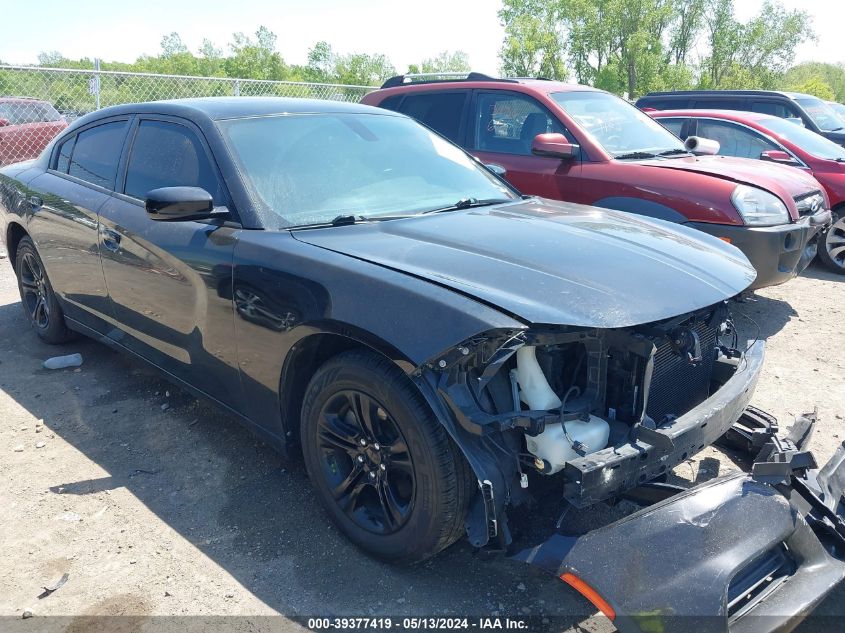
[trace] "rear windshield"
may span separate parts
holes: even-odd
[[[779,135],[808,153],[820,159],[839,160],[845,161],[845,148],[804,127],[799,123],[794,123],[786,119],[773,118],[765,120],[765,126],[774,133]]]
[[[34,101],[30,102],[26,101],[21,102],[0,102],[0,118],[8,120],[13,125],[17,125],[40,122],[52,122],[61,120],[61,115],[50,103]]]

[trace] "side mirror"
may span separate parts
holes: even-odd
[[[539,156],[554,157],[564,159],[572,159],[577,155],[580,149],[579,145],[570,143],[563,134],[557,133],[543,133],[535,136],[532,142],[532,153]]]
[[[766,150],[761,153],[760,158],[761,160],[773,162],[790,165],[799,165],[798,161],[796,161],[792,155],[784,151],[778,150]]]
[[[786,120],[794,124],[798,125],[802,127],[805,127],[804,120],[799,117],[786,117]]]
[[[684,146],[687,151],[700,155],[713,155],[718,154],[720,147],[720,143],[714,140],[696,136],[689,136],[684,143]]]
[[[5,118],[0,118],[0,127],[4,127],[12,125],[11,124],[10,120],[9,120]]]
[[[215,211],[212,196],[201,187],[166,187],[153,190],[146,193],[145,206],[149,219],[163,221],[183,221],[208,219],[225,215]]]

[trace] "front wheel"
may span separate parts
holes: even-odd
[[[368,553],[380,559],[401,563],[418,562],[434,555],[458,539],[463,533],[471,481],[468,465],[411,381],[388,360],[370,352],[350,351],[331,359],[316,372],[307,389],[304,399],[301,424],[301,438],[305,465],[321,502],[347,537]]]
[[[845,274],[845,209],[841,208],[833,211],[832,225],[820,238],[819,242],[818,255],[819,259],[832,271],[839,274]]]
[[[41,259],[37,252],[34,244],[29,237],[23,237],[17,247],[15,262],[15,267],[22,304],[27,319],[38,336],[44,341],[51,344],[59,344],[74,339],[73,333],[66,327],[62,311],[46,273]]]

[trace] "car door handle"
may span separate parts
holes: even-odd
[[[29,203],[33,212],[40,210],[43,206],[43,201],[41,197],[33,195],[29,197]]]
[[[115,231],[109,229],[101,228],[102,242],[103,246],[107,249],[114,252],[118,251],[120,247],[121,238],[120,234]]]

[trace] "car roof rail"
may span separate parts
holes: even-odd
[[[512,78],[499,78],[476,72],[439,72],[437,73],[408,73],[391,77],[382,84],[382,89],[411,84],[439,83],[453,81],[490,81],[510,83],[518,83],[518,79]]]

